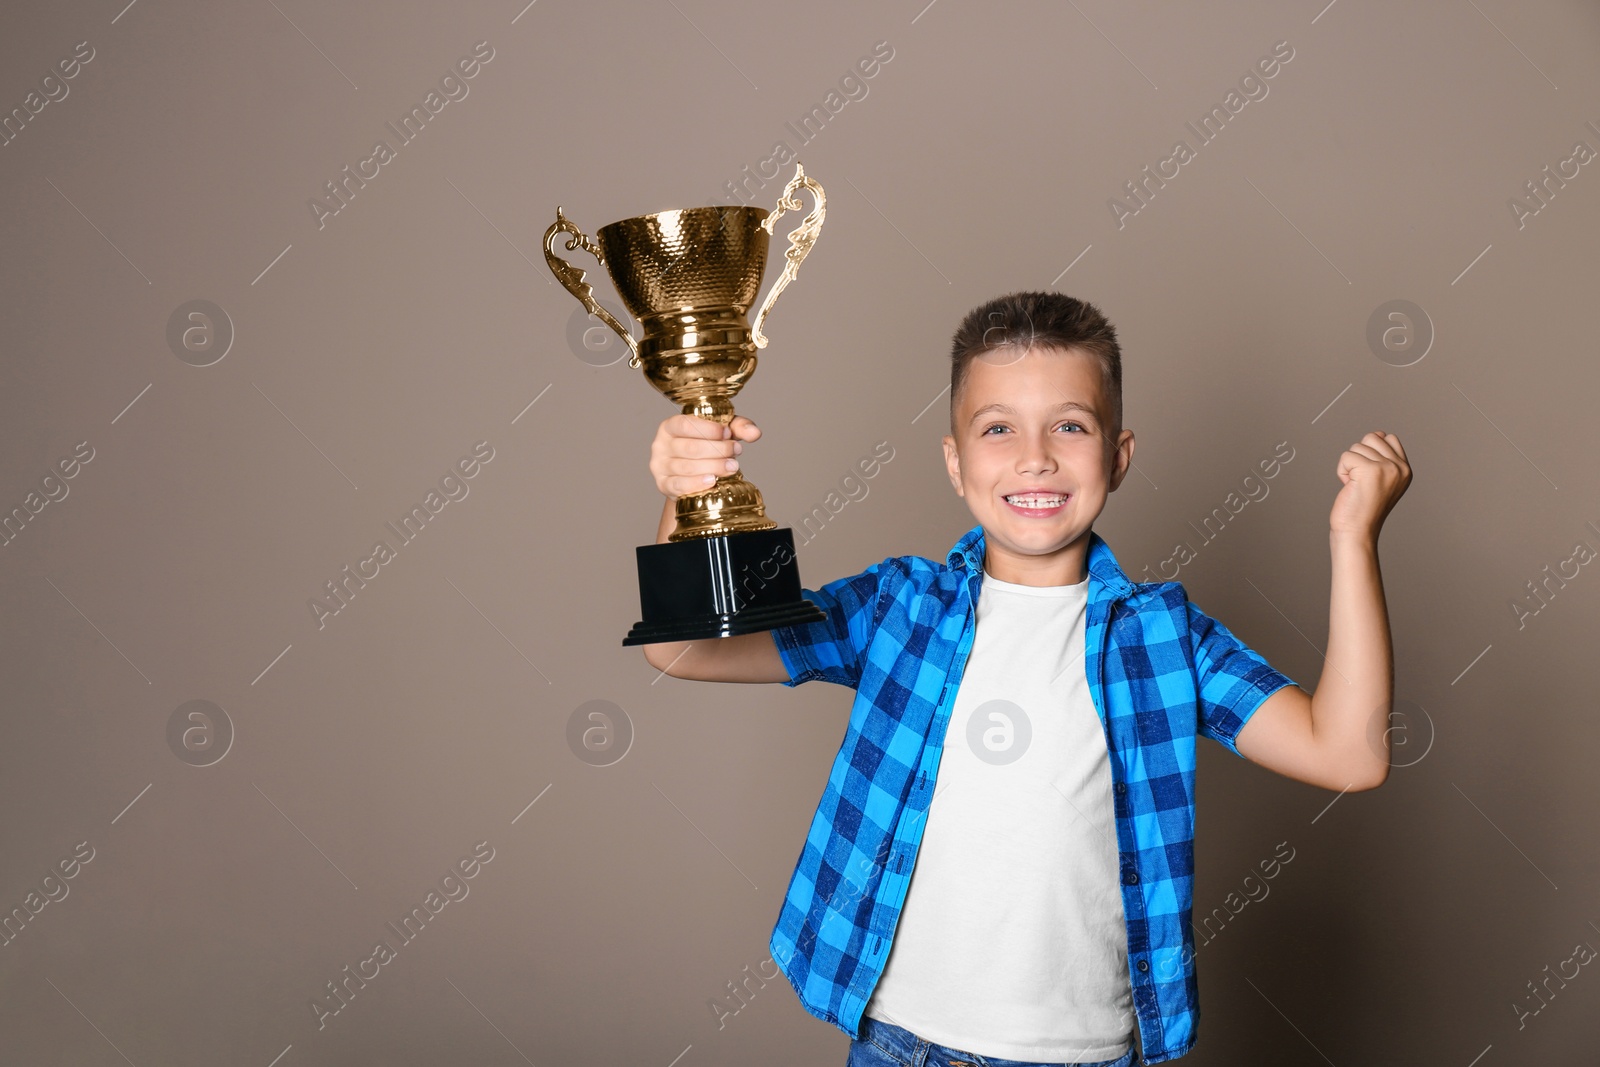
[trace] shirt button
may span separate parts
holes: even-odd
[[[1139,877],[1137,871],[1130,869],[1123,871],[1123,883],[1127,885],[1133,885],[1138,883]]]
[[[1147,972],[1149,968],[1149,965],[1147,961],[1141,959],[1137,963],[1137,969],[1141,972]]]
[[[1127,790],[1126,784],[1121,782],[1116,783],[1114,788],[1116,793],[1120,795],[1122,794],[1126,794]]]

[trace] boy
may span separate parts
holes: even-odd
[[[942,440],[949,479],[978,522],[940,563],[918,557],[894,557],[804,595],[827,613],[825,621],[717,640],[644,646],[650,664],[678,678],[796,685],[816,678],[857,689],[849,724],[801,853],[769,946],[807,1010],[852,1036],[849,1066],[1032,1067],[1065,1063],[1123,1067],[1159,1062],[1192,1050],[1199,1016],[1192,927],[1195,736],[1202,735],[1280,774],[1335,791],[1374,789],[1387,779],[1392,653],[1376,552],[1378,529],[1411,480],[1405,453],[1395,435],[1369,432],[1338,459],[1341,482],[1330,517],[1332,591],[1325,671],[1312,698],[1190,601],[1179,582],[1132,583],[1091,526],[1131,466],[1135,434],[1122,427],[1120,354],[1114,328],[1094,306],[1050,291],[1004,295],[968,313],[952,342],[951,433]],[[729,426],[678,414],[660,424],[650,466],[666,501],[657,541],[673,530],[673,499],[731,470],[760,430],[741,416]]]

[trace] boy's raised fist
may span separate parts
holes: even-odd
[[[1412,472],[1407,455],[1398,437],[1391,433],[1374,431],[1366,434],[1341,455],[1336,466],[1336,474],[1343,484],[1336,497],[1330,516],[1330,526],[1333,533],[1352,534],[1375,541],[1384,520],[1412,481]]]

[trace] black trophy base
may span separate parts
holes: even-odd
[[[733,636],[822,620],[827,616],[812,603],[803,598],[791,528],[778,528],[642,546],[636,548],[642,618],[621,643],[625,646]]]

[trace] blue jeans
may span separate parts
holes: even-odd
[[[852,1040],[846,1067],[1062,1067],[1062,1065],[988,1057],[932,1043],[899,1026],[868,1016],[863,1016],[861,1023],[862,1039]],[[1069,1065],[1067,1067],[1133,1067],[1135,1051],[1132,1045],[1119,1059]]]

